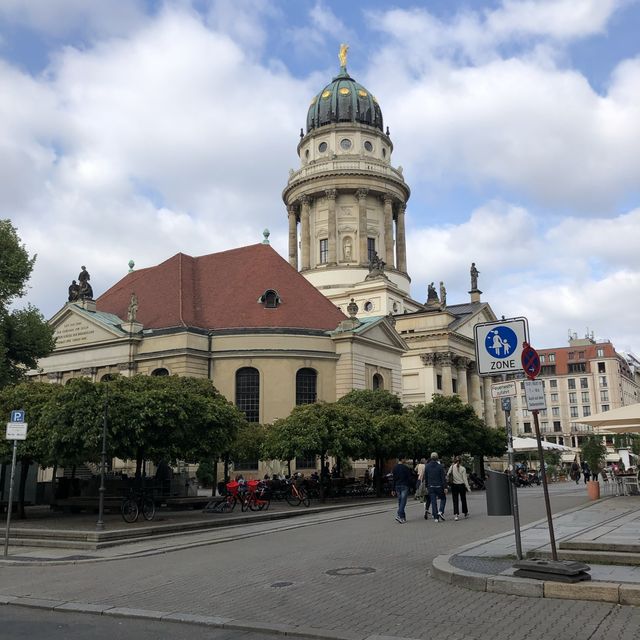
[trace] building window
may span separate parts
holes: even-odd
[[[319,243],[319,262],[322,264],[326,264],[328,261],[328,239],[321,239]]]
[[[549,363],[555,363],[555,353],[551,353],[549,354],[548,355]]]
[[[151,374],[153,376],[169,376],[169,371],[165,368],[158,368],[154,370],[153,370]]]
[[[578,416],[578,407],[576,406],[571,406],[570,409],[570,416],[573,418],[577,418]]]
[[[558,393],[552,393],[551,392],[550,397],[552,403],[557,403],[558,401],[559,396]]]
[[[303,457],[295,457],[295,465],[296,469],[316,469],[316,456],[305,456]]]
[[[581,389],[587,389],[588,387],[588,378],[581,378],[580,381],[580,385]]]
[[[602,405],[601,406],[601,411],[604,412],[609,411],[609,406],[608,404],[604,404]]]
[[[524,432],[527,433],[531,433],[532,431],[530,422],[525,422],[524,425]]]
[[[260,401],[259,397],[260,387],[260,377],[257,369],[250,367],[244,367],[236,371],[236,406],[245,413],[246,418],[248,422],[259,422],[259,417]]]
[[[259,462],[258,458],[249,459],[234,461],[234,470],[246,470],[257,471],[259,467]]]
[[[598,373],[602,374],[606,373],[606,366],[604,362],[598,362]]]
[[[600,401],[603,402],[607,402],[609,401],[608,390],[605,389],[600,391]]]
[[[541,428],[542,432],[546,432],[545,433],[549,431],[549,425],[548,421],[542,421],[541,424]]]
[[[568,360],[573,360],[575,356],[575,352],[568,352]]]
[[[545,363],[545,356],[544,354],[540,354],[539,359],[540,359],[540,363],[543,364]]]
[[[600,348],[598,348],[597,351],[597,357],[600,358],[604,357],[604,349]],[[603,362],[602,364],[604,364]]]
[[[558,407],[552,407],[552,415],[555,417],[559,417],[560,415],[560,408]]]
[[[545,366],[541,366],[541,375],[556,375],[556,369],[555,365],[543,365]]]
[[[547,409],[545,408],[546,409],[541,409],[539,412],[541,417],[547,417]]]
[[[562,432],[561,422],[559,421],[554,421],[553,424],[553,428],[554,432]]]
[[[380,390],[384,389],[384,380],[382,376],[378,373],[375,373],[373,377],[372,383],[373,385],[373,389],[376,390],[380,389]]]
[[[366,303],[365,301],[364,308],[363,306],[365,312],[370,312],[372,311],[374,307],[372,302],[371,301],[367,301]]]
[[[550,388],[557,388],[557,380],[553,379],[549,381]]]
[[[316,402],[317,398],[317,373],[314,369],[308,368],[302,368],[297,371],[296,378],[296,405],[311,404]]]
[[[586,392],[581,392],[581,399],[583,403],[589,403],[590,401],[590,396],[588,391]]]
[[[321,142],[318,147],[319,152],[321,153],[325,153],[327,150],[328,146],[326,142]]]
[[[453,378],[452,381],[452,392],[455,394],[459,393],[458,392],[457,379]]]
[[[582,362],[583,363],[573,363],[568,365],[568,373],[582,373],[586,372],[586,363]]]
[[[281,300],[276,290],[271,289],[267,289],[258,300],[258,302],[264,304],[265,308],[276,308],[281,301]]]
[[[583,405],[583,417],[586,417],[591,415],[591,409],[589,405],[585,405],[584,407]]]
[[[578,354],[578,359],[584,359],[585,357],[585,352],[583,351],[579,351]]]
[[[608,385],[606,376],[600,376],[600,386],[606,388]]]
[[[438,374],[436,376],[436,386],[438,390],[442,390],[442,375]]]
[[[375,239],[376,238],[367,238],[367,249],[368,261],[371,262],[374,260],[376,254]]]
[[[522,390],[526,389],[525,388],[524,382],[520,382],[520,389]]]
[[[575,392],[571,392],[567,395],[569,395],[569,402],[573,404],[577,402],[577,393]]]
[[[576,380],[574,379],[568,379],[568,389],[576,389]]]

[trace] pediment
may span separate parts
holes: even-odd
[[[73,305],[67,305],[48,322],[53,328],[56,341],[55,350],[65,349],[96,344],[102,344],[128,335],[117,323],[117,317],[83,310]]]
[[[356,329],[354,332],[358,337],[367,341],[375,342],[379,345],[394,349],[406,351],[408,348],[405,342],[400,336],[393,325],[391,320],[386,317],[376,319],[372,322],[367,322]]]

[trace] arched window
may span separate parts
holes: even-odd
[[[152,376],[167,376],[170,374],[169,373],[168,369],[164,368],[158,368],[154,370],[151,373]]]
[[[260,379],[258,370],[251,367],[244,367],[236,370],[236,406],[245,413],[247,421],[252,422],[259,422],[260,397]]]
[[[384,380],[382,376],[378,373],[377,373],[373,375],[372,386],[373,386],[373,390],[384,389]]]
[[[317,399],[317,373],[314,369],[308,368],[302,368],[297,371],[296,378],[296,405],[299,405],[315,403]]]
[[[114,373],[108,373],[103,375],[100,379],[101,382],[107,382],[115,380],[118,376],[120,374]]]

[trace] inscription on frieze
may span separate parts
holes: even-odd
[[[82,319],[78,318],[67,321],[56,329],[54,334],[56,339],[56,347],[61,347],[85,343],[95,337],[96,330],[95,326]]]

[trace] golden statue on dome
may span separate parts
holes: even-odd
[[[349,44],[341,44],[338,56],[340,61],[341,68],[346,70],[347,60],[347,53],[349,48]]]

